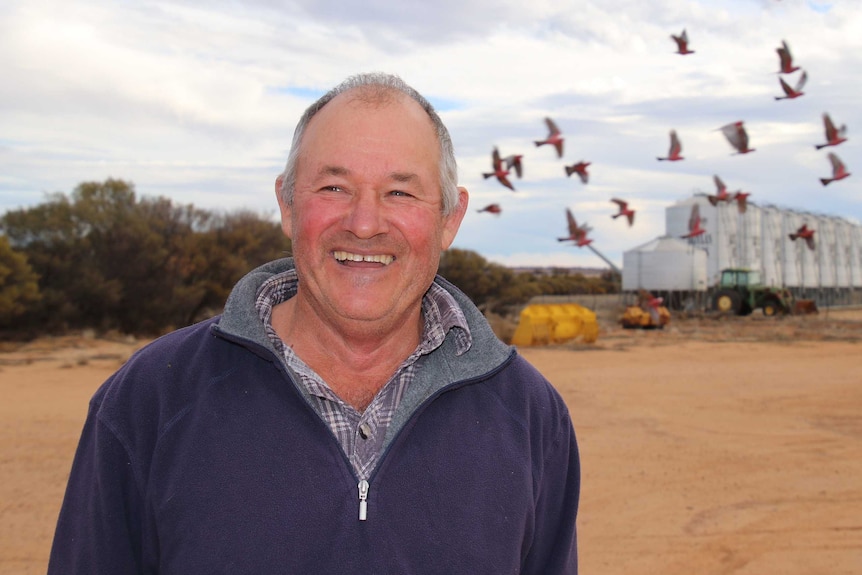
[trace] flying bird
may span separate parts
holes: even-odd
[[[826,138],[826,143],[815,145],[818,150],[828,146],[836,146],[847,140],[845,135],[847,130],[845,124],[836,129],[830,117],[827,113],[823,113],[823,119]]]
[[[480,213],[485,212],[497,215],[501,213],[502,209],[500,205],[496,203],[493,203],[488,205],[483,208],[476,210]]]
[[[493,176],[503,185],[515,192],[515,188],[507,178],[509,171],[504,168],[498,149],[495,146],[492,153],[492,164],[493,172],[483,173],[483,178],[487,179]]]
[[[807,228],[807,224],[803,224],[802,226],[797,229],[795,233],[790,233],[789,237],[791,241],[795,241],[796,239],[801,238],[805,240],[807,245],[809,249],[814,250],[815,246],[814,236],[815,230],[809,229]]]
[[[566,241],[575,241],[578,247],[582,247],[591,243],[592,239],[587,238],[587,234],[592,229],[586,224],[579,226],[569,208],[567,208],[566,211],[569,236],[565,237],[557,238],[559,242]]]
[[[725,125],[720,128],[731,145],[736,149],[738,154],[745,154],[756,150],[753,148],[749,148],[749,138],[745,129],[743,121],[739,121]]]
[[[673,39],[677,46],[677,54],[684,55],[692,54],[695,52],[688,49],[688,38],[687,33],[684,28],[682,32],[679,36],[671,34],[671,38]]]
[[[570,177],[573,173],[577,173],[583,183],[588,183],[589,175],[587,171],[587,167],[592,163],[581,161],[570,166],[565,166],[566,175]]]
[[[836,154],[829,152],[828,157],[832,166],[832,170],[833,174],[831,178],[820,178],[821,183],[825,186],[834,181],[843,179],[851,175],[846,169],[846,167]]]
[[[670,138],[671,142],[670,144],[669,155],[666,157],[656,157],[660,161],[677,161],[685,159],[680,155],[681,151],[681,144],[675,130],[670,130]]]
[[[786,96],[775,96],[775,100],[790,99],[794,99],[805,94],[802,90],[807,80],[807,74],[804,70],[796,83],[795,87],[791,87],[784,79],[779,77],[780,84]]]
[[[510,155],[503,159],[507,170],[514,168],[516,174],[519,179],[522,177],[522,161],[523,155]]]
[[[740,214],[744,214],[747,209],[747,198],[752,194],[749,192],[736,191],[732,199],[736,201],[738,210]]]
[[[701,218],[699,212],[699,204],[693,204],[689,220],[688,229],[689,227],[689,233],[680,237],[683,239],[690,239],[704,234],[707,231],[701,227]]]
[[[798,70],[799,67],[793,65],[793,59],[788,44],[782,39],[782,46],[776,49],[780,59],[780,67],[779,74],[788,74]]]
[[[563,154],[563,145],[564,139],[560,131],[552,119],[546,116],[545,121],[549,131],[549,134],[545,140],[538,140],[534,142],[537,147],[542,145],[549,144],[554,146],[557,152],[558,157],[561,158]]]
[[[716,206],[721,201],[728,202],[731,200],[731,196],[724,182],[720,179],[718,175],[714,175],[714,181],[716,185],[717,191],[715,195],[707,195],[707,198],[711,205]]]
[[[633,225],[635,214],[635,210],[628,207],[628,203],[620,199],[616,198],[611,198],[611,202],[617,203],[619,209],[618,213],[612,214],[611,218],[615,219],[621,216],[625,216],[627,218],[629,227]]]

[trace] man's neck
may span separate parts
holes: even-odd
[[[338,396],[361,412],[376,394],[389,380],[401,364],[419,345],[422,335],[422,314],[419,308],[412,317],[404,318],[394,324],[388,320],[386,325],[348,320],[326,321],[309,306],[304,305],[298,296],[274,306],[272,316],[272,327],[287,346],[322,378]]]

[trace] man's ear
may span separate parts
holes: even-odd
[[[441,241],[441,249],[446,250],[451,245],[455,238],[467,209],[469,198],[468,191],[463,187],[458,186],[458,201],[455,210],[451,213],[444,217],[443,230]]]
[[[292,240],[292,228],[291,207],[284,201],[282,189],[284,175],[282,174],[276,178],[275,185],[275,191],[280,212],[282,230],[285,236]]]

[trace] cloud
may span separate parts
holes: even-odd
[[[817,178],[830,174],[825,152],[813,149],[823,139],[822,112],[849,126],[851,139],[836,150],[851,172],[862,171],[862,160],[854,133],[862,124],[862,114],[856,102],[862,86],[862,15],[858,1],[750,0],[671,2],[541,0],[529,4],[480,0],[421,2],[246,1],[122,3],[80,0],[72,11],[65,3],[12,1],[0,5],[0,105],[0,210],[41,202],[44,191],[69,191],[82,181],[118,177],[134,181],[140,194],[158,194],[205,207],[274,207],[272,185],[288,151],[295,121],[310,102],[350,74],[376,69],[399,74],[433,102],[453,134],[461,181],[471,192],[471,210],[454,245],[503,259],[601,262],[593,254],[555,241],[565,230],[564,208],[573,208],[595,227],[595,246],[618,263],[623,251],[664,233],[664,208],[698,191],[712,191],[712,174],[719,174],[729,185],[753,192],[751,200],[862,218],[862,182],[854,176],[823,189]],[[804,98],[779,102],[776,49],[784,38],[810,77]],[[494,145],[504,153],[524,153],[526,174],[514,193],[483,177]],[[736,157],[717,127],[744,119],[757,152]],[[553,117],[567,135],[564,158],[532,142],[545,136],[544,116]],[[611,219],[613,195],[629,199],[641,210],[631,230]],[[686,160],[669,165],[654,158],[667,152],[669,129],[678,130]],[[565,176],[563,166],[579,160],[592,161],[589,185]],[[677,56],[670,35],[687,29],[695,55]],[[495,200],[505,208],[499,219],[474,210]]]

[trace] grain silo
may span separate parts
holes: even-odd
[[[760,271],[764,284],[788,288],[799,297],[813,298],[821,305],[858,303],[862,286],[862,225],[839,217],[787,209],[772,205],[759,205],[749,202],[745,212],[739,212],[736,202],[720,202],[714,207],[703,194],[699,194],[666,208],[666,230],[668,235],[677,238],[687,235],[693,206],[697,205],[704,233],[686,240],[690,245],[704,249],[707,256],[707,285],[715,286],[724,268],[745,268]],[[790,235],[804,225],[815,232],[813,250],[803,238],[792,241]]]
[[[679,308],[684,307],[689,301],[701,303],[708,287],[707,278],[707,256],[706,251],[673,237],[663,236],[623,253],[622,290],[629,292],[645,290],[664,298],[668,307]]]

